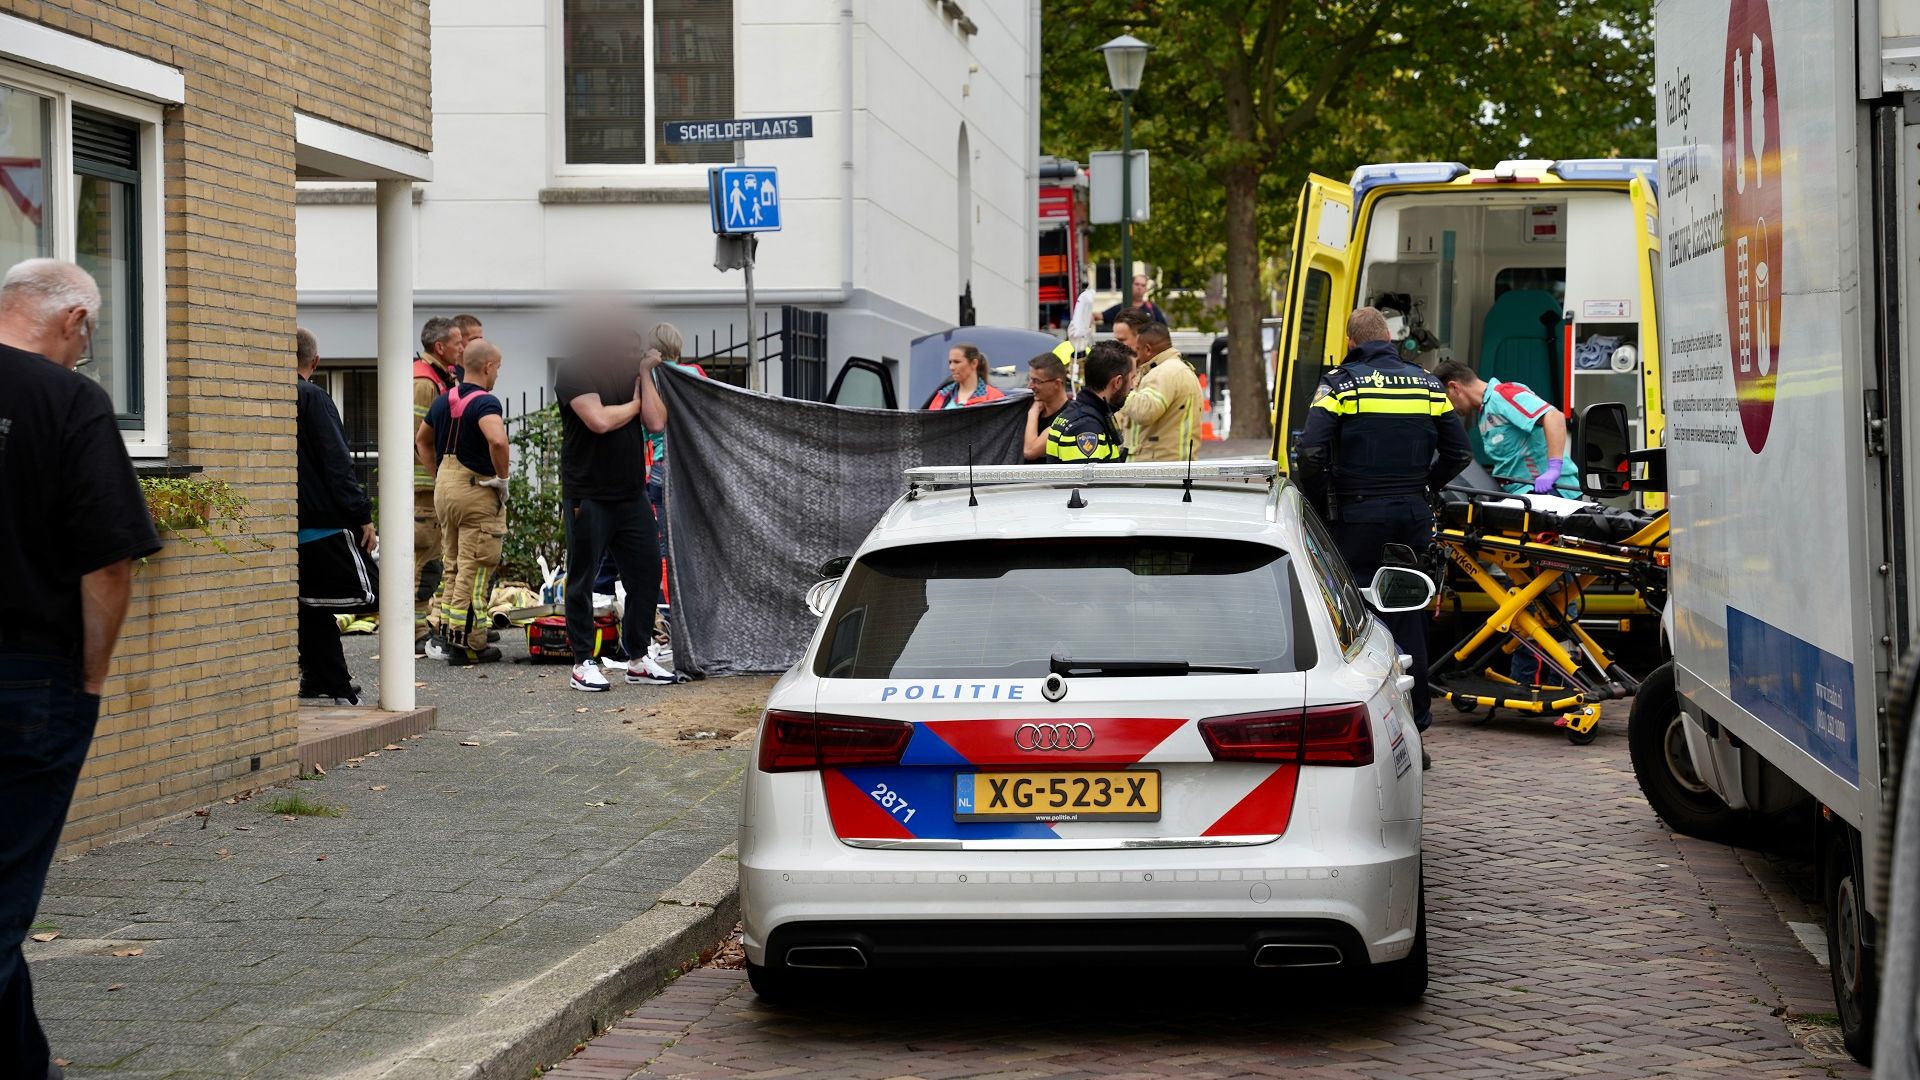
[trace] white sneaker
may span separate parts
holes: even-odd
[[[650,656],[643,656],[637,660],[629,662],[625,680],[630,684],[674,684],[689,681],[686,677],[663,667]]]
[[[660,665],[671,665],[673,661],[673,650],[671,644],[655,641],[648,646],[647,657]]]
[[[605,692],[610,689],[610,685],[596,664],[590,661],[573,665],[570,684],[573,689],[588,692]]]

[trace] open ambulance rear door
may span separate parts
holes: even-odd
[[[1293,247],[1273,407],[1273,456],[1283,474],[1290,474],[1289,449],[1299,429],[1303,428],[1315,388],[1325,370],[1339,363],[1344,354],[1344,319],[1352,309],[1353,273],[1350,258],[1353,197],[1350,186],[1318,175],[1310,175],[1302,190],[1293,237]]]
[[[1652,184],[1645,175],[1637,175],[1628,184],[1639,241],[1639,306],[1642,316],[1639,338],[1643,411],[1642,445],[1649,448],[1664,445],[1666,424],[1662,383],[1657,294],[1657,277],[1661,256],[1661,245],[1657,199]],[[1665,492],[1645,492],[1640,497],[1640,504],[1645,510],[1655,511],[1667,508]]]

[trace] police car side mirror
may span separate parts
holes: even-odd
[[[805,602],[809,611],[817,617],[823,617],[829,610],[840,583],[840,579],[836,577],[818,582],[808,589],[805,595]]]
[[[1437,593],[1437,586],[1426,573],[1410,567],[1388,565],[1378,569],[1370,585],[1360,590],[1363,598],[1374,611],[1384,614],[1420,610],[1431,604]]]
[[[827,559],[818,567],[817,572],[822,579],[835,579],[844,576],[852,560],[852,555],[843,555]]]

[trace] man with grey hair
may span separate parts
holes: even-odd
[[[371,556],[375,541],[370,497],[355,477],[342,421],[330,395],[311,380],[319,361],[317,342],[312,332],[296,327],[298,506],[298,653],[301,672],[300,697],[325,699],[338,705],[359,705],[360,688],[351,682],[335,618],[337,613],[368,611],[377,605],[377,571]]]
[[[34,1010],[22,943],[41,898],[49,866],[99,717],[100,699],[128,600],[134,561],[158,551],[160,544],[121,437],[112,400],[97,383],[73,370],[87,353],[101,306],[100,291],[85,271],[68,262],[34,258],[14,265],[0,281],[0,575],[9,585],[0,595],[0,823],[0,1005],[0,1074],[28,1078],[59,1075]]]
[[[1356,581],[1366,586],[1384,563],[1387,545],[1403,545],[1422,555],[1432,543],[1434,522],[1429,499],[1472,461],[1466,435],[1441,382],[1406,359],[1394,343],[1385,318],[1376,308],[1362,307],[1346,321],[1347,352],[1341,364],[1322,376],[1296,447],[1296,483],[1329,526],[1333,541]],[[1402,650],[1412,656],[1413,700],[1418,728],[1424,731],[1431,723],[1430,690],[1427,680],[1427,612],[1403,612],[1383,616]]]
[[[416,462],[414,470],[414,555],[416,651],[435,659],[447,659],[450,653],[431,631],[429,618],[444,569],[441,558],[442,538],[434,502],[435,478]],[[464,333],[453,318],[433,317],[424,324],[421,335],[422,354],[413,364],[413,404],[416,430],[436,398],[459,385],[463,377]]]

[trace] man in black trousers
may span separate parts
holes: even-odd
[[[113,402],[100,384],[73,370],[89,352],[102,301],[94,279],[73,263],[41,258],[16,263],[0,281],[0,575],[10,584],[0,595],[0,1076],[30,1080],[62,1077],[34,1011],[28,967],[21,948],[43,893],[46,877],[95,729],[112,655],[128,605],[134,562],[159,550],[158,536],[120,435]]]
[[[319,360],[316,338],[306,328],[296,328],[298,384],[297,417],[299,565],[298,650],[302,675],[300,697],[325,699],[341,705],[358,705],[360,689],[351,682],[335,617],[339,613],[371,610],[377,603],[377,571],[371,558],[375,537],[370,498],[354,476],[341,417],[327,392],[311,381]]]

